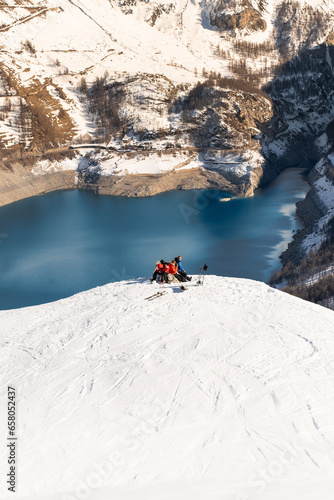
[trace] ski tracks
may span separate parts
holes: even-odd
[[[21,392],[20,409],[25,440],[22,444],[22,455],[32,447],[39,461],[44,454],[38,439],[42,428],[45,443],[55,449],[54,441],[63,455],[64,467],[73,462],[84,477],[84,456],[89,456],[89,464],[102,459],[119,446],[131,465],[118,468],[115,473],[121,483],[133,481],[133,469],[139,477],[163,478],[167,469],[174,471],[175,478],[196,472],[210,475],[216,466],[220,474],[238,474],[242,465],[249,471],[249,463],[261,470],[291,449],[296,457],[291,469],[305,477],[315,471],[322,475],[331,468],[331,461],[322,453],[333,448],[333,342],[329,313],[315,309],[303,319],[302,313],[308,310],[303,303],[258,284],[217,278],[215,282],[208,277],[204,287],[190,287],[186,293],[169,293],[159,301],[148,303],[144,301],[152,287],[143,283],[137,285],[115,284],[81,294],[57,303],[16,312],[14,322],[9,315],[3,315],[7,330],[2,342],[9,359],[23,368],[13,371]],[[314,325],[326,314],[324,333],[314,330]],[[27,482],[34,472],[25,464]],[[17,330],[20,321],[30,326]],[[30,369],[33,361],[38,369]],[[135,451],[131,456],[130,443]]]

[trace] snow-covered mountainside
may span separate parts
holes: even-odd
[[[3,388],[8,384],[16,389],[18,409],[17,430],[18,457],[16,498],[48,500],[98,499],[137,500],[145,499],[202,500],[225,499],[306,500],[331,500],[334,483],[333,424],[334,401],[333,392],[334,313],[253,281],[209,276],[202,288],[191,282],[188,291],[182,293],[177,285],[166,285],[167,294],[153,301],[144,300],[156,291],[156,287],[141,279],[106,285],[51,304],[0,313],[1,329],[1,376]],[[4,445],[1,451],[1,498],[12,497],[6,486],[7,451]],[[5,401],[1,400],[1,421],[5,422]]]
[[[114,148],[102,157],[89,152],[95,170],[97,162],[101,170],[111,176],[142,173],[160,173],[156,156],[157,150],[166,157],[163,170],[174,172],[187,165],[188,177],[197,178],[199,170],[208,172],[208,184],[226,188],[226,182],[234,182],[237,190],[249,195],[260,182],[268,158],[287,149],[290,143],[278,144],[275,137],[269,133],[269,141],[259,134],[272,118],[278,123],[270,99],[258,89],[274,78],[280,66],[304,51],[323,43],[331,44],[333,40],[333,0],[305,0],[298,2],[279,0],[175,0],[160,4],[150,0],[14,0],[0,5],[1,26],[0,95],[2,110],[0,117],[1,168],[5,173],[0,176],[1,192],[10,190],[13,200],[26,191],[26,186],[19,185],[17,178],[21,174],[15,162],[19,156],[29,174],[40,153],[53,155],[37,167],[39,174],[59,153],[68,154],[67,147],[74,142],[90,142],[95,139]],[[86,151],[79,150],[72,167],[77,170]],[[323,133],[327,118],[320,113],[319,133]],[[54,164],[53,170],[62,170],[62,161]],[[45,181],[44,192],[53,188]],[[219,173],[212,181],[211,170]],[[27,186],[33,183],[28,174]]]

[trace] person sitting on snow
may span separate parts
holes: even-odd
[[[158,281],[163,282],[167,282],[168,264],[163,259],[159,261],[156,262],[156,266],[151,279],[151,282],[156,281],[158,277]]]
[[[182,260],[182,256],[179,256],[175,258],[175,260],[177,264],[178,270],[178,274],[185,278],[185,280],[191,281],[192,277],[188,276],[182,265],[181,260]]]
[[[169,263],[168,268],[168,272],[167,276],[168,280],[169,283],[174,282],[184,282],[188,280],[178,273],[178,268],[177,264],[175,260],[173,260]]]

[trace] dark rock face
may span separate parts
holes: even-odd
[[[228,150],[253,147],[252,136],[255,129],[261,129],[265,123],[269,122],[272,116],[272,107],[270,99],[262,92],[255,88],[245,85],[241,81],[221,78],[213,78],[198,84],[185,96],[174,101],[174,111],[181,111],[184,130],[186,130],[193,145],[199,148],[216,148]]]
[[[84,156],[79,163],[78,170],[77,168],[78,173],[78,177],[80,181],[82,181],[86,184],[97,184],[100,178],[101,174],[100,175],[101,169],[99,163],[93,159],[87,160]]]
[[[319,136],[324,133],[334,117],[334,46],[321,45],[314,49],[304,51],[283,66],[280,72],[265,89],[274,102],[274,114],[273,118],[266,128],[262,140],[263,153],[270,168],[265,169],[264,182],[268,182],[284,168],[301,162],[307,159],[314,163],[320,159],[321,155],[315,143]]]

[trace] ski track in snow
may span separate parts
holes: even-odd
[[[18,498],[63,499],[62,492],[67,492],[75,498],[79,482],[86,482],[95,469],[109,462],[111,454],[119,454],[119,462],[97,488],[91,488],[91,498],[158,498],[165,498],[163,491],[173,492],[168,498],[197,499],[236,498],[241,487],[249,492],[249,478],[276,463],[281,455],[290,453],[293,459],[267,489],[268,498],[278,500],[289,481],[293,484],[291,500],[297,498],[306,479],[312,480],[323,493],[323,500],[332,488],[334,438],[332,416],[334,411],[333,312],[272,289],[262,283],[245,280],[207,276],[204,288],[189,283],[189,290],[182,293],[176,285],[167,286],[168,293],[151,302],[144,300],[157,289],[142,279],[106,285],[51,304],[1,313],[2,387],[10,383],[17,388],[19,404],[18,436],[20,449]],[[204,496],[202,488],[208,480],[211,485]],[[9,496],[2,483],[3,497]],[[2,400],[1,413],[6,408]]]

